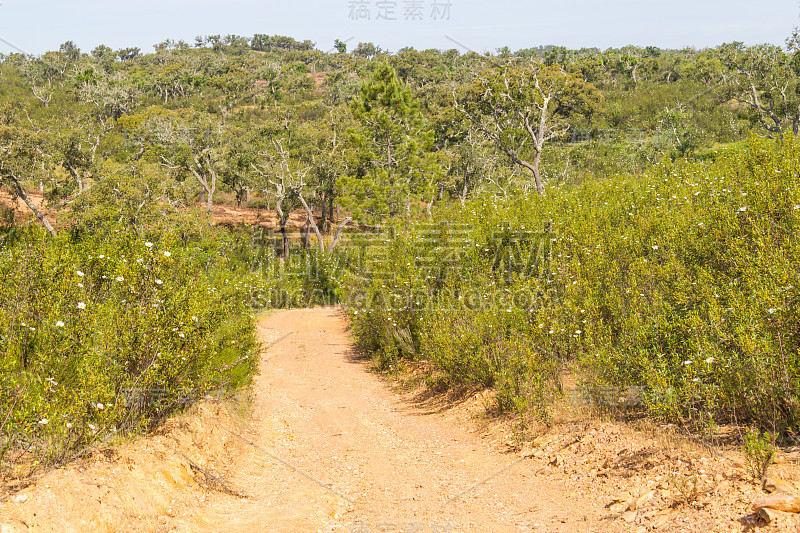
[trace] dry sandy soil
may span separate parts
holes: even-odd
[[[269,229],[278,230],[277,213],[273,210],[257,209],[245,207],[238,207],[230,202],[212,205],[211,217],[215,225],[235,226],[242,225],[258,225]],[[7,193],[0,191],[0,207],[13,208],[17,221],[34,221],[34,215],[22,200],[14,198]],[[42,194],[37,191],[27,191],[28,196],[31,200],[56,227],[58,227],[60,210],[47,205]],[[295,229],[303,228],[306,220],[306,213],[300,209],[291,213],[289,217],[288,226]],[[197,203],[196,207],[203,208],[204,204]]]
[[[278,312],[259,321],[259,336],[266,346],[248,403],[206,401],[165,425],[158,434],[94,454],[94,458],[47,473],[0,504],[0,531],[264,531],[383,532],[540,531],[544,532],[631,531],[800,531],[800,515],[782,513],[767,524],[754,516],[751,503],[764,495],[760,485],[751,481],[739,452],[698,447],[676,436],[668,427],[635,430],[627,425],[569,416],[522,448],[513,447],[509,422],[485,417],[487,394],[475,394],[455,403],[389,382],[353,351],[345,317],[333,307]],[[783,453],[770,470],[774,480],[800,481],[796,454]]]

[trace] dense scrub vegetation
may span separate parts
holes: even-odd
[[[800,65],[797,35],[781,46],[732,43],[705,50],[535,48],[484,54],[406,48],[392,54],[364,42],[348,53],[342,41],[331,54],[286,36],[199,36],[195,43],[164,41],[149,55],[138,49],[80,51],[72,42],[39,56],[0,55],[0,186],[20,205],[3,209],[0,297],[0,447],[4,467],[16,456],[61,460],[95,439],[141,430],[201,395],[246,384],[254,368],[253,313],[258,309],[342,302],[351,314],[358,343],[388,368],[405,359],[426,360],[438,379],[497,388],[499,407],[546,417],[566,371],[578,375],[587,396],[600,405],[623,393],[648,414],[703,429],[727,421],[752,423],[789,438],[798,428],[797,261],[797,136],[800,125]],[[265,226],[229,230],[210,227],[209,212],[222,201],[275,214]],[[36,215],[33,226],[19,215],[23,202]]]
[[[219,245],[198,236],[185,243],[168,238],[121,234],[112,239],[61,236],[51,240],[42,229],[14,229],[4,234],[0,266],[3,282],[0,291],[0,319],[4,325],[0,343],[0,389],[3,395],[3,453],[34,453],[42,459],[60,460],[94,440],[151,427],[169,413],[208,394],[226,395],[248,381],[255,364],[255,342],[249,296],[251,279],[237,274]]]
[[[366,349],[378,354],[385,365],[393,365],[403,358],[429,361],[447,380],[497,387],[502,406],[547,416],[551,401],[560,394],[562,372],[569,371],[581,377],[584,392],[598,403],[616,403],[620,395],[653,416],[706,429],[723,422],[756,422],[781,435],[797,434],[800,396],[800,348],[797,334],[798,320],[800,189],[798,185],[799,145],[793,138],[779,144],[753,137],[743,148],[728,150],[712,162],[664,161],[640,176],[613,176],[576,187],[553,188],[547,197],[528,196],[511,201],[488,197],[476,198],[463,209],[442,208],[430,223],[416,224],[381,243],[395,260],[375,263],[368,268],[372,277],[352,277],[349,303],[356,333]]]

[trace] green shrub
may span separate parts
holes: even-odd
[[[207,394],[224,394],[248,382],[256,364],[253,319],[249,305],[250,279],[235,274],[222,254],[225,249],[213,239],[183,243],[167,238],[150,240],[121,232],[116,237],[49,238],[43,231],[17,229],[6,233],[0,248],[0,362],[0,448],[6,461],[6,452],[26,452],[42,461],[56,461],[97,439],[147,429],[172,412]]]
[[[774,440],[767,432],[761,433],[757,430],[750,429],[745,435],[743,439],[742,450],[749,467],[754,480],[757,480],[762,482],[766,481],[768,469],[772,463],[775,451]]]
[[[743,422],[771,428],[784,437],[800,424],[800,283],[800,187],[796,170],[800,164],[800,143],[793,138],[780,143],[753,137],[747,144],[696,162],[667,160],[636,176],[622,175],[572,186],[551,187],[546,197],[518,194],[510,198],[480,197],[464,206],[446,206],[435,212],[433,226],[467,228],[469,245],[460,245],[455,256],[443,237],[432,238],[431,223],[414,223],[387,236],[389,261],[366,264],[363,271],[380,271],[381,279],[353,276],[343,287],[360,345],[389,365],[401,357],[424,358],[456,380],[498,388],[502,405],[514,409],[546,404],[558,394],[558,373],[569,368],[580,376],[587,395],[601,402],[630,390],[649,415],[698,427],[708,423]],[[514,241],[513,234],[533,231],[533,242]],[[541,230],[548,223],[553,239],[542,238]]]

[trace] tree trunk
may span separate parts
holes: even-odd
[[[462,208],[465,204],[466,199],[468,192],[468,184],[466,178],[465,181],[464,186],[462,192],[459,196],[459,198]]]
[[[313,212],[310,208],[305,200],[301,194],[298,194],[298,198],[305,210],[307,215],[306,230],[306,240],[308,243],[308,230],[309,226],[314,230],[316,238],[317,238],[320,250],[323,255],[325,252],[324,240],[314,219]]]
[[[288,238],[286,230],[286,226],[287,220],[280,220],[280,230],[282,237],[282,257],[286,260],[289,256],[289,249]]]
[[[432,215],[432,205],[433,207],[435,200],[436,202],[436,193],[435,193],[431,196],[431,200],[426,205],[426,212],[429,217],[433,216]]]
[[[197,169],[190,166],[189,170],[190,170],[202,187],[205,195],[205,201],[207,208],[207,210],[210,214],[213,203],[213,196],[216,186],[217,176],[212,167],[212,164],[209,155],[205,153],[205,158],[211,178],[211,184],[208,180],[203,172],[203,166],[198,155],[193,158]]]
[[[346,217],[340,224],[338,228],[334,238],[329,249],[329,253],[332,253],[337,246],[339,242],[344,228],[352,219],[351,217]]]
[[[15,175],[10,175],[13,185],[15,194],[22,199],[31,210],[36,217],[54,238],[56,235],[56,231],[46,218],[29,198]]]
[[[78,186],[78,194],[82,193],[84,190],[84,184],[81,176],[79,172],[75,168],[71,166],[67,166],[68,170],[75,180]]]
[[[308,216],[304,225],[303,241],[303,245],[304,249],[308,249],[310,245],[310,219]]]
[[[543,185],[541,179],[539,168],[541,157],[541,152],[537,150],[533,165],[532,163],[519,159],[518,164],[523,166],[530,170],[533,174],[536,187],[538,193],[542,195],[546,192]]]
[[[211,185],[208,189],[207,200],[207,210],[210,214],[213,204],[213,195],[215,191],[216,185],[216,178],[217,178],[216,174],[212,169],[210,172],[212,177],[211,181]]]
[[[286,230],[286,225],[288,217],[284,214],[281,203],[283,199],[279,198],[276,203],[276,209],[278,217],[279,229],[281,233],[282,237],[282,258],[288,258],[289,254],[289,250],[288,241]]]

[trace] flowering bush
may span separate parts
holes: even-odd
[[[121,233],[101,238],[61,236],[53,240],[37,229],[16,229],[5,234],[0,245],[0,450],[5,461],[7,452],[26,452],[40,459],[56,460],[98,438],[149,428],[162,417],[206,394],[225,394],[248,381],[254,368],[255,340],[250,304],[251,282],[223,255],[219,241],[200,237],[189,242]]]
[[[584,391],[600,402],[633,387],[640,392],[641,406],[651,415],[692,425],[733,420],[752,422],[788,436],[800,427],[800,245],[800,188],[797,171],[800,160],[800,142],[788,138],[781,144],[753,137],[746,145],[717,154],[715,160],[695,162],[665,160],[639,176],[617,176],[574,187],[552,187],[545,198],[520,194],[512,199],[478,198],[464,208],[449,206],[436,213],[436,224],[468,227],[469,240],[449,267],[432,272],[431,265],[444,265],[442,241],[420,232],[421,224],[413,224],[392,239],[391,260],[369,268],[383,270],[381,280],[352,278],[344,287],[359,342],[389,364],[400,357],[424,358],[456,380],[498,387],[505,407],[526,409],[533,402],[543,410],[558,389],[558,375],[567,368],[583,378]],[[513,238],[534,229],[534,239]]]

